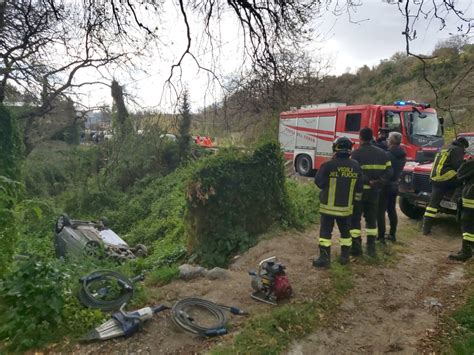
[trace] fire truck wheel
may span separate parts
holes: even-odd
[[[400,197],[399,201],[399,205],[402,212],[408,217],[414,219],[419,219],[423,217],[425,211],[422,207],[418,207],[413,204],[405,197]]]
[[[296,161],[296,172],[303,176],[312,176],[314,172],[312,168],[312,162],[311,158],[307,155],[299,155]]]

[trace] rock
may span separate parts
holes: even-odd
[[[212,269],[208,271],[207,271],[206,275],[208,279],[212,280],[221,279],[227,279],[229,275],[227,270],[222,268],[216,267]]]
[[[179,267],[179,276],[181,279],[188,280],[205,275],[206,271],[206,269],[200,266],[195,266],[188,264],[184,264],[180,266]]]
[[[424,303],[425,307],[434,308],[441,308],[443,306],[437,299],[433,298],[428,298],[424,300]]]

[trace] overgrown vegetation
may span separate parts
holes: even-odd
[[[4,339],[7,350],[20,351],[35,347],[40,347],[65,335],[72,336],[77,333],[81,334],[105,318],[101,311],[84,309],[73,294],[74,287],[77,283],[76,274],[71,274],[71,270],[65,264],[58,261],[31,258],[17,263],[6,277],[0,282],[0,339]]]
[[[140,286],[131,307],[142,305],[146,302],[146,288],[171,282],[178,274],[177,265],[189,258],[191,252],[207,265],[225,265],[231,254],[245,250],[256,242],[259,234],[274,226],[303,228],[314,221],[318,206],[316,189],[313,184],[299,185],[285,181],[281,154],[276,144],[268,144],[252,152],[240,152],[232,150],[191,160],[177,168],[178,144],[161,137],[161,131],[141,136],[131,134],[119,142],[106,142],[100,145],[70,147],[64,143],[49,142],[35,150],[24,163],[24,185],[2,176],[0,194],[0,210],[2,241],[1,256],[3,275],[0,282],[1,295],[0,300],[0,349],[16,351],[42,347],[65,336],[77,338],[104,319],[104,313],[83,308],[75,297],[79,277],[99,268],[109,268],[121,271],[131,276],[144,272],[149,276],[144,287]],[[55,258],[52,240],[52,227],[58,215],[64,211],[76,219],[97,219],[103,215],[108,218],[113,229],[131,245],[142,243],[149,247],[149,256],[131,261],[120,266],[109,261],[88,259],[60,261]],[[211,253],[199,255],[195,250],[207,250],[202,245],[203,239],[190,239],[190,210],[189,189],[198,182],[217,192],[213,197],[228,211],[208,210],[220,217],[218,221],[208,218],[199,222],[202,230],[209,231],[216,227],[224,249],[214,250],[220,257],[212,259]],[[12,260],[13,253],[23,255],[22,260]],[[261,224],[258,228],[242,229],[257,222]],[[311,198],[303,198],[306,193],[312,194]],[[256,213],[255,208],[266,213]]]
[[[18,179],[19,175],[21,158],[21,149],[22,145],[16,121],[11,112],[7,110],[3,104],[0,104],[0,171],[2,175],[12,179]]]
[[[186,222],[189,247],[203,265],[210,266],[226,266],[232,254],[244,251],[256,243],[256,237],[267,230],[270,226],[287,218],[289,207],[287,194],[285,190],[285,179],[282,158],[278,144],[268,144],[257,149],[253,155],[234,152],[223,153],[216,159],[209,159],[206,165],[196,171],[191,178],[187,188],[187,211]]]

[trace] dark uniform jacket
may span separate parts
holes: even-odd
[[[388,146],[387,141],[386,139],[378,138],[375,142],[375,146],[376,146],[383,150],[388,150]]]
[[[362,172],[358,163],[354,160],[350,159],[348,154],[342,157],[338,156],[322,164],[315,177],[315,183],[321,189],[320,196],[320,213],[338,217],[347,217],[352,215],[354,198],[360,199],[362,188]]]
[[[373,189],[375,187],[380,187],[387,183],[392,176],[393,172],[390,161],[385,151],[369,143],[362,143],[360,147],[352,152],[352,158],[358,162],[363,172],[363,187],[364,191]]]
[[[432,170],[430,176],[432,181],[438,182],[442,182],[450,180],[456,177],[456,173],[459,168],[463,162],[464,158],[464,149],[460,146],[454,145],[452,144],[447,147],[440,150],[437,154],[433,163]]]
[[[389,181],[390,185],[398,185],[399,179],[402,172],[406,163],[406,152],[399,146],[390,146],[387,152],[387,154],[392,166],[393,172],[392,176]]]
[[[462,192],[462,197],[463,211],[469,212],[470,218],[474,215],[474,160],[470,160],[462,164],[458,171],[458,180],[463,181],[464,185]]]

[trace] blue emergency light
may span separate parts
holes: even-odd
[[[398,100],[400,101],[395,101],[394,104],[396,106],[405,106],[409,105],[414,106],[419,106],[423,108],[423,109],[430,108],[430,104],[428,103],[418,103],[415,101],[408,101]]]

